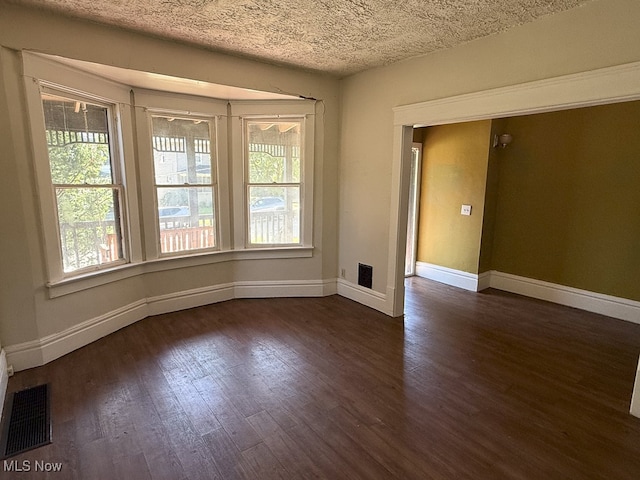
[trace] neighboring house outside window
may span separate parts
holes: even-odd
[[[160,253],[165,254],[192,250],[213,249],[217,247],[216,208],[216,184],[215,171],[212,167],[210,140],[214,124],[207,119],[193,118],[180,118],[156,115],[151,115],[154,168],[154,178],[158,215],[158,225],[160,233]]]

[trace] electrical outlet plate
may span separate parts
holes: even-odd
[[[463,204],[461,208],[461,215],[465,215],[467,216],[471,215],[471,210],[472,206],[470,205],[465,205]]]

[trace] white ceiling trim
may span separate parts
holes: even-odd
[[[627,64],[504,87],[407,105],[393,108],[395,125],[427,126],[537,113],[640,99],[640,62]]]

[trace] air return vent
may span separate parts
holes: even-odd
[[[372,266],[359,263],[358,266],[358,285],[371,289],[372,287]]]
[[[2,437],[1,447],[2,459],[51,443],[51,423],[50,419],[49,384],[44,384],[13,393],[9,400]]]

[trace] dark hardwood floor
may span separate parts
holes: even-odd
[[[409,280],[405,319],[393,319],[338,296],[324,298],[237,300],[146,319],[44,366],[15,374],[10,380],[10,392],[48,381],[52,390],[53,444],[12,458],[18,460],[62,462],[62,473],[2,473],[1,478],[106,479],[161,480],[309,478],[344,479],[640,479],[640,420],[628,414],[640,344],[640,326],[593,314],[491,290],[477,294],[415,278]]]

